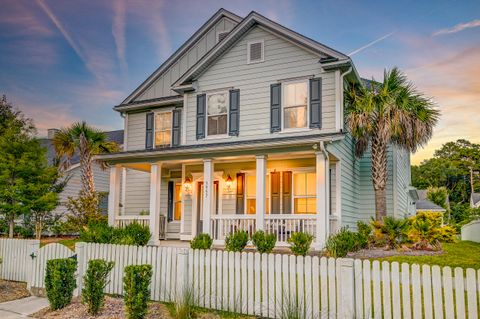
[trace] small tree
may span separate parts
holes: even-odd
[[[133,265],[125,267],[124,286],[124,300],[127,318],[132,319],[141,319],[146,317],[148,310],[148,302],[150,298],[150,286],[152,274],[152,266],[146,264],[144,265]]]
[[[428,187],[427,192],[427,199],[434,203],[435,204],[445,209],[448,209],[448,192],[446,187]]]
[[[96,223],[106,221],[106,217],[102,215],[98,199],[99,198],[98,194],[90,195],[81,190],[78,195],[78,197],[73,197],[69,196],[67,200],[66,207],[68,211],[67,220],[68,226],[73,231],[79,231],[91,223]]]
[[[104,303],[104,289],[108,283],[107,278],[108,275],[114,266],[114,262],[108,262],[104,260],[97,259],[95,260],[90,260],[88,263],[88,268],[86,273],[84,276],[84,287],[82,290],[82,299],[83,303],[87,305],[88,311],[89,314],[96,315],[102,307]]]

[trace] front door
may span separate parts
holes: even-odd
[[[198,182],[197,185],[197,210],[196,208],[197,214],[197,234],[198,234],[202,233],[203,227],[203,209],[204,187],[204,183],[202,182]],[[218,214],[218,195],[219,183],[218,181],[214,181],[214,196],[215,210],[214,215]]]

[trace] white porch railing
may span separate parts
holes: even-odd
[[[115,219],[115,227],[124,227],[128,225],[133,223],[137,223],[142,225],[145,226],[149,226],[150,220],[150,216],[146,215],[134,215],[130,216],[128,215],[124,215],[122,216],[116,216]]]
[[[227,235],[236,231],[243,230],[247,232],[251,238],[256,229],[256,215],[211,215],[211,226],[212,238],[215,240],[224,240]]]
[[[281,244],[286,243],[288,239],[295,232],[302,232],[310,234],[315,237],[316,231],[316,215],[281,215],[271,214],[265,216],[265,220],[264,227],[265,232],[275,234],[278,243]]]
[[[316,232],[316,215],[271,215],[266,215],[265,218],[264,229],[266,233],[270,233],[275,235],[277,239],[277,243],[282,244],[286,243],[289,237],[295,232],[304,232],[315,236]],[[236,231],[241,230],[247,231],[247,232],[251,237],[256,230],[256,215],[213,215],[211,218],[211,224],[212,236],[214,240],[224,240],[227,235]]]

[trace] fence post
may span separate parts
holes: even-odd
[[[83,283],[83,277],[85,273],[85,243],[81,242],[77,242],[75,245],[75,251],[77,258],[77,286],[76,290],[74,294],[76,296],[80,296],[81,294],[82,287]]]
[[[27,268],[29,270],[28,274],[27,283],[27,290],[30,291],[34,278],[34,274],[36,273],[35,268],[35,259],[38,254],[39,249],[40,245],[40,241],[38,240],[32,240],[30,244],[29,245],[29,249],[27,250],[31,252],[31,253],[28,259]]]
[[[178,250],[177,268],[176,272],[177,276],[177,280],[175,300],[179,300],[179,298],[182,298],[184,293],[186,293],[186,289],[188,289],[189,285],[189,261],[188,263],[189,257],[189,249],[183,248]]]
[[[355,318],[355,301],[354,268],[354,260],[349,258],[344,259],[340,259],[340,278],[336,278],[339,282],[340,286],[340,292],[341,300],[339,300],[340,304],[338,308],[339,312],[339,318]]]

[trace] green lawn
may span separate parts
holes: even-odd
[[[81,240],[77,237],[66,237],[68,238],[62,237],[57,238],[55,237],[44,237],[46,238],[42,238],[40,245],[42,247],[50,243],[58,243],[68,247],[69,248],[73,250],[75,250],[75,243],[80,241]]]
[[[456,243],[444,243],[443,246],[444,253],[440,255],[430,256],[398,256],[382,258],[377,260],[395,261],[401,263],[405,262],[411,264],[426,264],[444,266],[468,268],[480,269],[480,243],[477,243],[469,241],[460,241]]]

